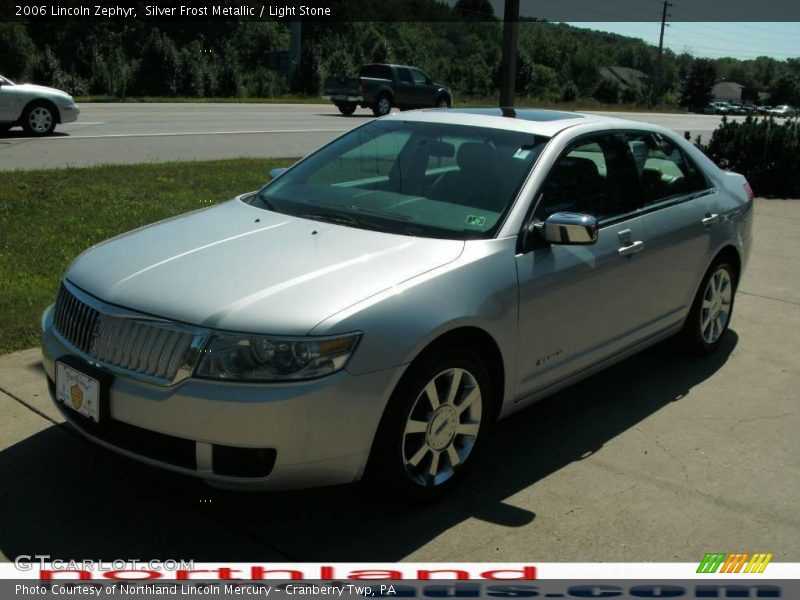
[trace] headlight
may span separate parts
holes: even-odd
[[[289,338],[250,336],[235,334],[214,334],[202,352],[195,371],[196,377],[243,381],[285,381],[311,379],[339,371],[346,365],[360,338],[360,334],[350,334],[345,336],[326,338]]]

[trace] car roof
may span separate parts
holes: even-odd
[[[426,109],[394,113],[384,119],[464,125],[510,130],[551,137],[563,130],[578,125],[595,123],[614,124],[621,128],[651,129],[646,123],[613,117],[584,113],[538,109],[515,109],[513,115],[505,116],[501,108],[458,108],[456,109]]]

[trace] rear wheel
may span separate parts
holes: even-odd
[[[730,263],[722,258],[713,264],[706,274],[696,296],[684,327],[683,335],[689,348],[694,351],[703,354],[713,352],[720,344],[727,330],[731,320],[737,283],[735,270]]]
[[[25,109],[22,120],[22,125],[26,132],[35,135],[46,135],[52,133],[55,129],[57,118],[56,112],[52,105],[48,103],[39,101],[32,103]]]
[[[473,464],[489,430],[492,413],[492,390],[490,377],[482,360],[462,349],[448,348],[433,357],[413,366],[403,378],[392,396],[377,433],[367,477],[382,488],[414,501],[428,501],[437,498],[462,479]]]
[[[355,111],[358,106],[354,103],[339,103],[336,105],[342,115],[347,116],[351,116]]]
[[[392,104],[391,98],[386,94],[383,94],[377,98],[372,108],[373,113],[376,117],[380,117],[388,115],[391,112]]]

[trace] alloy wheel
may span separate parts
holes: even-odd
[[[714,344],[720,337],[724,331],[729,321],[732,304],[733,294],[731,277],[727,269],[723,267],[719,267],[708,280],[704,293],[700,315],[700,328],[703,339],[707,344]]]
[[[472,452],[480,428],[482,415],[482,398],[480,388],[474,375],[465,369],[453,368],[441,372],[430,380],[417,397],[407,418],[403,434],[402,453],[406,472],[410,479],[421,486],[438,486],[451,478]]]

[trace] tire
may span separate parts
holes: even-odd
[[[381,94],[375,101],[372,107],[373,114],[377,117],[381,117],[390,114],[392,107],[392,100],[388,94]]]
[[[383,496],[420,503],[431,501],[446,493],[464,478],[475,462],[491,428],[493,396],[490,376],[483,361],[465,348],[448,347],[415,363],[403,377],[392,395],[377,432],[367,471],[366,481]],[[455,394],[451,395],[453,382],[457,385]]]
[[[11,129],[12,125],[8,124],[4,124],[0,125],[0,134],[4,134],[8,132]]]
[[[342,115],[347,116],[351,116],[355,111],[358,106],[354,103],[340,103],[336,105]]]
[[[54,131],[58,117],[56,110],[51,104],[43,101],[36,101],[29,104],[24,111],[22,118],[21,123],[25,131],[30,134],[40,136],[49,135]]]
[[[436,109],[437,108],[450,108],[451,106],[450,100],[445,96],[443,95],[438,98],[435,104]]]
[[[736,271],[726,259],[718,259],[711,266],[704,277],[693,302],[682,333],[687,349],[698,354],[709,354],[717,349],[722,341],[731,321],[737,285]]]

